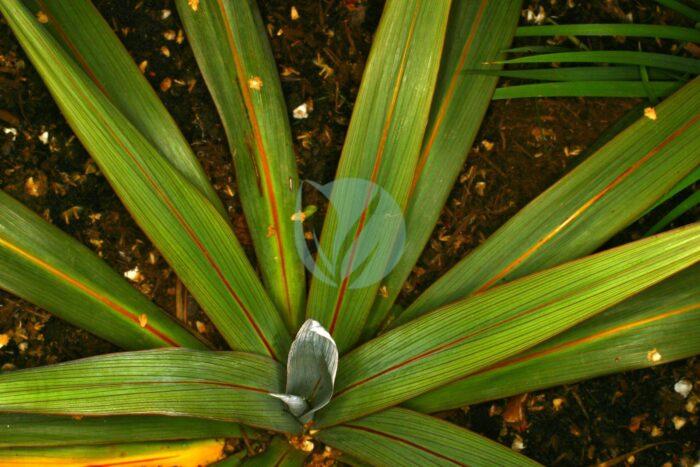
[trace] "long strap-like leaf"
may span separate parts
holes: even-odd
[[[590,23],[586,24],[547,25],[537,26],[527,26],[516,28],[515,37],[563,36],[620,36],[645,37],[694,42],[700,42],[700,30],[685,27],[662,25],[634,24],[623,24]]]
[[[318,413],[316,421],[320,427],[336,424],[392,406],[494,364],[554,336],[700,260],[700,223],[632,243],[531,275],[443,307],[381,336],[354,350],[340,361],[335,395],[328,406]]]
[[[397,320],[397,324],[404,323],[430,310],[501,282],[513,279],[590,253],[645,212],[700,163],[700,78],[696,78],[655,108],[656,120],[643,117],[610,141],[522,210],[480,246],[443,276],[418,298]]]
[[[225,439],[211,439],[210,440],[151,443],[138,443],[116,444],[108,446],[43,447],[35,448],[12,448],[6,449],[0,448],[0,467],[20,466],[25,467],[43,467],[50,465],[69,467],[104,466],[133,465],[141,467],[180,466],[199,466],[210,465],[225,456]]]
[[[519,17],[521,0],[510,0],[497,2],[464,0],[453,2],[435,95],[433,99],[430,118],[412,183],[412,189],[405,214],[406,230],[405,246],[401,258],[392,271],[382,282],[384,293],[377,296],[366,329],[366,336],[370,336],[377,330],[389,311],[428,240],[442,208],[464,163],[488,106],[498,78],[494,76],[467,74],[465,70],[498,70],[497,66],[485,64],[499,57],[500,52],[509,46]]]
[[[90,250],[29,210],[0,189],[0,288],[30,301],[66,320],[102,338],[127,349],[143,349],[168,346],[182,346],[202,349],[206,346],[177,322],[130,285]]]
[[[575,52],[561,52],[530,55],[506,60],[502,63],[511,64],[542,63],[552,63],[556,62],[567,63],[604,63],[634,65],[654,67],[694,74],[700,74],[700,60],[672,55],[646,52],[626,51],[577,51]]]
[[[651,366],[689,357],[700,353],[700,340],[696,337],[700,326],[700,267],[694,266],[635,296],[558,336],[529,350],[465,378],[409,401],[404,405],[422,412],[435,412],[549,387],[578,381],[606,374]]]
[[[389,0],[386,5],[365,70],[339,166],[323,230],[307,308],[307,316],[321,322],[334,337],[341,351],[347,350],[359,337],[379,286],[379,282],[392,257],[394,241],[400,234],[403,223],[401,213],[405,206],[428,117],[430,104],[436,79],[451,0]],[[398,212],[381,211],[379,207],[395,203]],[[320,272],[323,257],[330,265],[330,272]],[[374,184],[385,191],[377,191]]]
[[[305,286],[304,268],[295,246],[293,217],[299,184],[287,113],[277,70],[264,26],[254,0],[200,0],[194,10],[189,0],[178,0],[176,4],[197,60],[222,119],[234,160],[239,192],[265,284],[274,302],[284,314],[291,332],[297,332],[304,316]]]
[[[86,417],[78,418],[63,416],[51,416],[31,414],[5,413],[0,415],[0,447],[40,447],[97,444],[109,444],[141,442],[187,440],[196,439],[241,437],[245,429],[239,424],[217,420],[153,415],[139,416]],[[248,429],[247,437],[253,435],[253,429]]]
[[[324,442],[355,458],[368,462],[372,465],[389,467],[414,465],[427,466],[514,466],[535,466],[539,464],[497,443],[470,431],[436,418],[399,408],[394,408],[335,427],[320,431],[317,436]]]
[[[237,349],[264,354],[283,359],[290,343],[290,337],[282,319],[267,295],[227,222],[197,188],[167,161],[105,96],[98,87],[54,39],[30,12],[17,0],[0,1],[0,9],[52,93],[68,121],[139,225],[159,249],[232,347]]]
[[[263,454],[245,459],[241,464],[247,467],[267,467],[271,466],[278,467],[303,467],[308,454],[299,450],[293,446],[285,439],[278,437],[273,439],[267,449]]]
[[[72,0],[68,2],[60,0],[21,0],[35,13],[41,11],[47,19],[46,27],[105,95],[163,156],[167,158],[187,179],[201,191],[225,217],[226,212],[188,143],[154,91],[108,24],[89,0]]]
[[[161,415],[195,417],[244,423],[251,426],[286,432],[295,432],[299,426],[295,419],[285,410],[281,401],[270,396],[270,392],[281,393],[284,386],[284,371],[280,365],[266,357],[235,352],[214,352],[183,349],[158,349],[147,351],[117,353],[39,368],[0,374],[0,412],[15,412],[54,415],[89,416],[134,415]]]

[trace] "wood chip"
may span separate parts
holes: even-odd
[[[38,11],[36,15],[37,19],[40,23],[45,24],[49,22],[49,17],[42,11]]]
[[[291,20],[295,21],[299,19],[300,17],[300,16],[296,7],[294,6],[291,7],[290,16]]]
[[[172,87],[172,79],[168,77],[167,77],[161,81],[160,86],[161,91],[166,92]]]

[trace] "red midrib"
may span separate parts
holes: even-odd
[[[482,0],[475,16],[474,22],[461,52],[458,64],[451,78],[445,97],[440,106],[439,112],[431,131],[427,142],[421,153],[415,172],[411,187],[409,193],[409,198],[413,193],[418,181],[427,162],[430,152],[435,141],[440,128],[444,120],[447,110],[453,99],[459,78],[462,74],[466,59],[470,50],[481,22],[485,8],[488,4],[488,0]]]
[[[267,196],[270,208],[281,270],[287,310],[292,313],[292,307],[287,274],[287,268],[285,254],[281,237],[282,233],[277,202],[274,191],[274,187],[268,159],[262,138],[262,134],[248,86],[244,67],[236,46],[231,26],[227,20],[226,9],[221,0],[217,1],[227,33],[227,38],[231,49],[241,92],[250,121],[256,147],[261,162]]]
[[[420,0],[414,10],[402,57],[400,66],[394,86],[392,96],[380,138],[370,179],[372,183],[376,182],[383,157],[388,137],[388,133],[391,125],[399,94],[401,82],[403,78],[408,57],[409,44],[413,36],[420,6]],[[353,236],[353,242],[346,270],[342,280],[334,307],[331,322],[328,330],[332,336],[334,333],[347,289],[358,245],[358,239],[366,223],[367,211],[373,190],[370,185],[364,201],[363,210],[358,223],[358,226]]]
[[[473,293],[479,293],[489,288],[521,264],[529,257],[551,240],[607,194],[647,162],[675,139],[681,135],[690,127],[700,120],[700,113],[691,118],[683,125],[631,166],[595,195],[588,200],[558,226],[538,241],[531,247],[516,259],[499,272]]]
[[[140,325],[139,315],[128,310],[121,305],[102,295],[96,292],[78,280],[68,275],[17,246],[0,237],[0,244],[38,265],[41,268],[73,286],[136,324]],[[176,347],[180,347],[180,344],[164,333],[147,323],[144,329],[157,337],[169,345]]]
[[[274,351],[250,313],[223,274],[220,268],[196,235],[182,217],[162,191],[158,185],[131,152],[124,144],[95,108],[92,103],[82,91],[76,88],[75,92],[80,94],[84,102],[93,109],[93,115],[101,120],[105,128],[110,134],[115,141],[130,158],[140,171],[154,190],[174,216],[197,247],[204,255],[207,261],[212,267],[223,284],[229,293],[236,302],[243,312],[248,322],[254,329],[259,338],[272,358],[276,360],[276,355]],[[64,65],[58,58],[54,56],[54,62],[65,69]]]
[[[364,426],[350,424],[346,424],[341,426],[351,429],[362,431],[394,440],[407,445],[431,455],[442,459],[459,466],[465,466],[468,464],[464,464],[428,448],[396,435],[391,434],[378,430]]]
[[[578,345],[595,341],[626,331],[668,318],[696,310],[700,307],[700,303],[696,303],[687,306],[665,312],[659,315],[640,320],[597,332],[597,333],[574,340],[562,343],[553,347],[508,360],[503,361],[458,379],[454,382],[467,379],[476,375],[499,369],[549,355]]]

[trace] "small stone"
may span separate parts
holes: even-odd
[[[196,327],[199,333],[203,334],[207,332],[207,328],[205,324],[204,323],[200,321],[195,321]]]
[[[296,7],[294,6],[291,7],[290,16],[291,20],[295,21],[299,19],[300,17],[300,16]]]
[[[147,60],[143,60],[138,66],[138,67],[141,72],[141,73],[145,73],[146,70],[148,66],[148,62]]]
[[[177,36],[175,31],[171,29],[166,31],[163,34],[163,36],[166,40],[171,41],[175,40]]]
[[[693,384],[689,381],[684,378],[675,383],[674,387],[674,391],[681,395],[683,398],[687,398],[691,392],[693,388]]]
[[[161,12],[161,19],[164,20],[170,17],[172,13],[172,11],[168,9],[163,9]]]
[[[306,103],[304,103],[296,107],[293,111],[293,117],[296,119],[304,119],[308,118],[308,108]]]
[[[49,135],[48,131],[43,131],[38,137],[39,141],[43,144],[45,145],[49,143]]]
[[[141,314],[139,317],[139,325],[143,328],[145,328],[146,327],[148,322],[148,318],[146,314]]]
[[[650,436],[654,438],[659,437],[663,435],[663,430],[660,428],[654,425],[651,430],[650,435]]]
[[[132,269],[125,272],[124,273],[124,277],[125,277],[131,281],[137,283],[142,281],[143,280],[143,276],[139,270],[138,266],[137,266]]]
[[[169,48],[166,46],[162,46],[160,49],[161,54],[166,57],[170,57],[171,54]]]
[[[648,107],[644,109],[644,116],[652,120],[656,120],[657,119],[657,115],[654,108],[652,107]]]

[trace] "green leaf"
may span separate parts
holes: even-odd
[[[637,81],[642,78],[640,67],[623,65],[612,66],[602,65],[590,66],[559,67],[515,70],[464,70],[468,74],[484,74],[512,78],[546,81]],[[663,69],[651,68],[647,70],[651,78],[658,81],[669,81],[678,79],[675,73]]]
[[[40,447],[95,444],[118,444],[136,442],[169,441],[196,439],[241,437],[244,429],[236,423],[207,419],[150,415],[146,416],[123,416],[74,418],[63,416],[48,416],[44,415],[4,413],[0,415],[0,447]],[[248,435],[254,430],[250,429]]]
[[[645,214],[649,212],[662,204],[673,197],[677,194],[683,190],[696,183],[700,180],[700,165],[695,169],[689,173],[662,197],[658,200],[654,206],[649,208]]]
[[[303,321],[305,294],[305,271],[295,247],[292,217],[295,211],[296,199],[299,183],[288,118],[277,70],[264,26],[254,0],[225,1],[221,0],[200,0],[196,12],[190,7],[187,0],[178,0],[176,4],[199,66],[207,83],[224,125],[233,157],[240,196],[266,287],[279,310],[283,311],[290,331],[295,333]],[[212,53],[212,44],[216,44],[217,53]]]
[[[325,256],[337,275],[323,280],[317,271],[312,281],[307,312],[308,317],[318,320],[333,336],[341,352],[348,350],[359,337],[379,286],[379,281],[392,257],[394,240],[399,237],[403,226],[402,216],[392,213],[386,216],[377,208],[387,200],[374,198],[383,192],[397,204],[400,213],[406,204],[426,125],[438,70],[450,4],[450,0],[389,0],[385,6],[367,63],[340,161],[321,238],[319,257]],[[361,281],[367,268],[374,279]]]
[[[697,331],[700,327],[699,278],[700,267],[694,266],[609,309],[597,316],[544,343],[474,374],[408,401],[405,405],[411,409],[423,412],[436,412],[489,400],[498,399],[521,393],[574,382],[607,374],[647,367],[689,357],[700,353],[700,341],[697,337]],[[659,352],[660,360],[656,362],[649,358],[653,349]]]
[[[562,82],[529,84],[501,87],[496,90],[493,96],[493,100],[498,100],[518,98],[555,97],[616,97],[623,98],[648,97],[650,91],[657,96],[667,96],[680,87],[682,83],[672,81],[650,82],[646,86],[644,82],[619,81],[568,81]]]
[[[657,119],[641,118],[589,157],[512,218],[485,242],[432,285],[398,318],[397,323],[403,323],[437,307],[487,288],[496,283],[513,279],[588,254],[605,243],[608,239],[638,218],[680,180],[700,163],[700,117],[696,112],[700,104],[700,78],[696,78],[655,108]]]
[[[224,457],[225,440],[210,439],[212,440],[189,441],[154,443],[132,443],[101,446],[50,447],[0,449],[0,457],[5,465],[20,465],[24,467],[43,467],[47,465],[81,466],[114,465],[137,465],[141,467],[157,467],[165,465],[209,465]]]
[[[612,24],[589,23],[585,24],[551,25],[517,27],[515,33],[516,37],[564,36],[620,36],[645,37],[693,42],[700,42],[700,32],[696,29],[683,27],[662,25],[628,24]]]
[[[543,63],[603,63],[637,65],[642,65],[696,74],[700,73],[700,60],[657,53],[629,51],[577,51],[573,52],[552,53],[527,56],[506,60],[501,63],[508,64]]]
[[[700,223],[629,244],[531,275],[445,306],[378,337],[341,358],[334,397],[328,406],[316,414],[317,427],[329,427],[392,406],[487,367],[554,336],[700,260]]]
[[[666,227],[672,222],[686,212],[692,209],[700,203],[700,191],[696,191],[688,196],[677,205],[651,228],[645,235],[652,235],[660,231]]]
[[[468,154],[487,108],[498,78],[494,76],[472,75],[463,72],[468,69],[498,70],[499,66],[484,63],[499,57],[500,51],[509,45],[519,17],[521,0],[493,1],[453,1],[445,42],[441,66],[426,133],[413,179],[405,216],[406,228],[405,248],[400,259],[391,272],[382,282],[386,294],[377,296],[366,327],[365,338],[373,335],[388,313],[429,238],[435,224]]]
[[[321,430],[317,436],[322,441],[358,459],[377,466],[420,465],[441,466],[468,465],[473,467],[484,466],[535,466],[540,464],[497,443],[470,431],[436,418],[399,408],[394,408],[329,429]]]
[[[110,26],[102,17],[90,0],[72,0],[68,2],[57,0],[21,0],[33,13],[42,12],[48,17],[46,28],[90,78],[104,95],[157,150],[190,182],[226,217],[226,211],[188,143],[155,92],[141,72]]]
[[[127,349],[143,349],[168,346],[181,346],[203,349],[207,346],[130,285],[94,253],[74,239],[38,216],[0,189],[0,288],[34,303],[71,323],[89,331],[102,338]]]
[[[695,22],[700,22],[700,11],[688,6],[677,0],[656,0],[658,3],[683,15]]]
[[[193,417],[244,423],[251,426],[286,432],[296,432],[300,426],[284,409],[282,402],[270,396],[269,392],[280,392],[284,384],[284,372],[280,365],[266,357],[236,352],[213,352],[182,349],[158,349],[146,351],[117,353],[39,368],[0,374],[0,412],[15,412],[54,415],[87,416],[136,415],[161,415]]]
[[[233,348],[267,355],[284,359],[290,343],[290,337],[282,319],[267,295],[228,223],[198,189],[182,176],[148,141],[105,96],[88,76],[18,0],[0,2],[0,10],[49,88],[66,118],[136,221],[161,252],[228,342]]]
[[[308,454],[299,450],[294,447],[285,439],[277,437],[273,439],[265,452],[259,455],[245,459],[242,464],[248,467],[266,467],[270,466],[281,467],[303,467]]]

